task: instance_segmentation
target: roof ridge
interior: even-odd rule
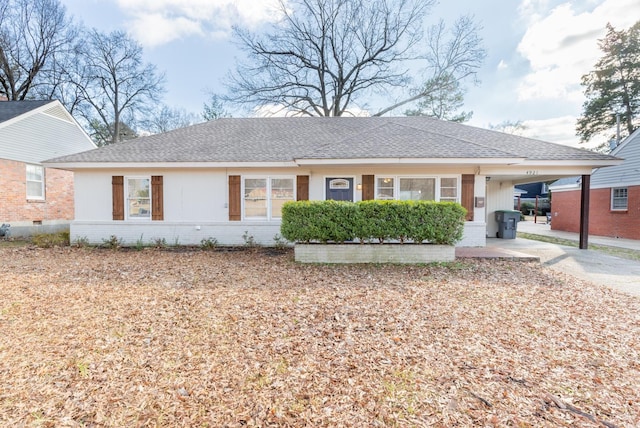
[[[483,144],[464,138],[452,135],[445,134],[445,133],[434,130],[430,130],[428,131],[421,128],[415,126],[402,124],[397,125],[413,129],[417,129],[422,132],[431,132],[440,136],[448,138],[465,142],[465,143],[480,147],[497,151],[503,153],[507,155],[517,157],[521,157],[513,153],[514,152],[507,151]],[[447,121],[442,119],[438,119],[429,117],[428,118],[436,122],[440,120],[446,123],[455,123],[467,127],[481,130],[486,131],[490,131],[483,128],[475,127],[468,125],[456,122]]]

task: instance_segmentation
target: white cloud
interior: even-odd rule
[[[266,22],[272,22],[278,18],[277,0],[117,0],[118,6],[128,18],[130,31],[135,38],[146,47],[158,46],[180,38],[195,35],[213,37],[223,37],[229,34],[231,27],[236,24],[252,28]]]
[[[587,143],[580,143],[580,139],[575,135],[576,117],[572,115],[563,116],[540,120],[526,120],[522,122],[527,129],[523,132],[523,136],[527,137],[585,149],[593,148],[606,141],[606,138],[595,138],[591,141]]]
[[[625,29],[632,25],[640,14],[640,3],[636,0],[604,0],[591,11],[577,12],[571,2],[564,2],[549,10],[548,0],[523,0],[519,9],[522,19],[528,23],[528,28],[518,47],[518,52],[530,62],[531,71],[523,79],[518,88],[518,99],[522,101],[537,99],[559,99],[568,100],[579,104],[583,98],[580,82],[581,76],[589,72],[602,53],[597,46],[597,40],[603,37],[606,31],[605,26],[609,21],[616,29]]]

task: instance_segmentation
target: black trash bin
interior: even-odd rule
[[[520,219],[521,211],[507,210],[499,210],[495,212],[495,218],[498,223],[498,238],[505,239],[515,239],[517,230],[517,224]]]

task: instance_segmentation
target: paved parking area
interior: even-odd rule
[[[570,274],[584,280],[611,287],[633,295],[640,296],[640,261],[635,261],[613,256],[593,249],[583,250],[573,247],[520,238],[510,239],[487,238],[487,252],[499,250],[517,253],[539,258],[540,263],[551,268]],[[578,241],[578,235],[565,232],[554,231],[543,221],[538,224],[528,221],[518,223],[518,231]],[[588,243],[634,249],[640,251],[640,241],[590,236]]]

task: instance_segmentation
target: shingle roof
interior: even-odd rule
[[[536,160],[581,160],[594,161],[615,159],[609,156],[594,152],[426,117],[407,117],[327,118],[323,117],[299,118],[241,118],[220,119],[164,133],[141,138],[73,155],[52,159],[48,163],[104,163],[207,162],[288,162],[300,159],[448,158],[526,158]]]
[[[52,102],[51,100],[29,100],[27,101],[0,101],[0,123],[4,122],[13,118],[21,115],[35,109]]]

